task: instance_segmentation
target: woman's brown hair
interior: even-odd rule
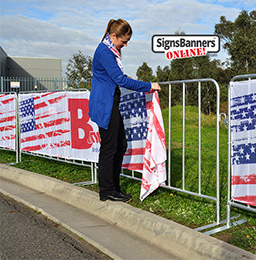
[[[110,33],[115,33],[116,35],[116,37],[120,37],[124,35],[132,35],[132,29],[128,22],[120,18],[117,20],[111,19],[108,23],[105,33],[102,39],[102,41],[103,41],[107,33],[112,34]]]

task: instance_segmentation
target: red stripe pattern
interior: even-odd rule
[[[60,92],[52,92],[48,93],[38,93],[24,94],[20,95],[20,106],[19,104],[21,127],[21,148],[25,151],[38,152],[53,149],[70,145],[70,136],[66,134],[70,133],[70,129],[68,129],[68,124],[70,120],[66,103],[66,93]],[[53,155],[62,156],[57,153]]]
[[[232,145],[231,150],[232,178],[231,176],[232,199],[246,204],[256,206],[256,140],[256,80],[250,80],[246,81],[232,82],[231,87],[230,112],[231,116],[230,120],[231,136],[231,141]]]
[[[248,196],[234,197],[234,200],[245,203],[246,204],[253,206],[256,206],[256,196],[254,195],[246,195]]]
[[[15,150],[16,128],[16,101],[17,99],[16,94],[2,94],[4,95],[0,95],[0,147],[2,147],[10,149]]]
[[[232,185],[245,185],[256,184],[256,174],[252,174],[250,175],[236,176],[232,176]]]
[[[141,188],[140,199],[143,200],[150,194],[166,181],[166,169],[165,165],[166,157],[166,144],[165,139],[164,126],[161,111],[160,104],[157,92],[154,92],[151,105],[150,112],[148,120],[148,133],[147,137],[145,153],[143,169],[142,182]]]

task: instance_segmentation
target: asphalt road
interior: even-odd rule
[[[22,259],[29,260],[86,260],[108,260],[111,259],[89,244],[70,233],[62,227],[46,219],[41,215],[9,198],[0,194],[0,260],[18,260]]]

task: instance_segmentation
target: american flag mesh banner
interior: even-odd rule
[[[254,206],[256,206],[256,80],[247,80],[249,81],[235,82],[231,83],[230,113],[231,118],[231,145],[232,143],[231,151],[232,173],[231,181],[232,187],[232,199],[239,202]]]
[[[140,198],[142,200],[146,198],[146,197],[166,181],[166,171],[165,167],[166,155],[166,146],[163,121],[157,92],[151,93],[135,92],[127,89],[121,88],[120,111],[123,118],[128,146],[126,153],[124,156],[122,167],[131,170],[137,171],[142,173],[142,180]]]
[[[21,150],[34,153],[63,158],[70,159],[74,159],[86,161],[97,162],[98,160],[100,141],[97,125],[89,120],[88,111],[89,91],[83,91],[79,92],[53,92],[41,93],[19,94],[19,102],[21,146]]]
[[[16,94],[0,94],[0,147],[2,147],[10,149],[15,150],[16,129],[16,101],[17,99]]]

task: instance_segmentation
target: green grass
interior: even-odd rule
[[[122,177],[121,182],[122,190],[131,194],[132,198],[128,203],[133,206],[146,210],[163,217],[193,228],[215,222],[216,220],[216,203],[212,201],[192,196],[179,192],[175,192],[169,189],[159,188],[149,196],[142,203],[139,199],[140,189],[140,182]],[[212,115],[202,115],[201,146],[201,156],[202,160],[201,164],[202,194],[216,197],[216,116]],[[27,155],[22,155],[22,161],[14,166],[72,183],[80,182],[90,180],[91,177],[90,168],[65,163]],[[186,180],[185,189],[191,191],[198,192],[198,113],[196,107],[186,107],[186,112],[185,131],[186,135],[185,144],[185,172]],[[214,235],[214,236],[227,242],[233,244],[256,254],[255,236],[256,226],[255,214],[241,210],[236,208],[232,208],[232,215],[240,214],[240,218],[247,218],[249,221],[244,224]],[[182,188],[182,106],[176,106],[172,108],[171,165],[171,185],[177,187]],[[227,169],[227,129],[220,123],[220,184],[221,206],[221,220],[226,218]],[[0,150],[0,163],[6,163],[15,162],[15,155],[13,152]],[[162,111],[164,120],[167,143],[168,145],[168,108]],[[98,192],[98,185],[92,185],[85,187]],[[135,175],[140,177],[140,173]]]

